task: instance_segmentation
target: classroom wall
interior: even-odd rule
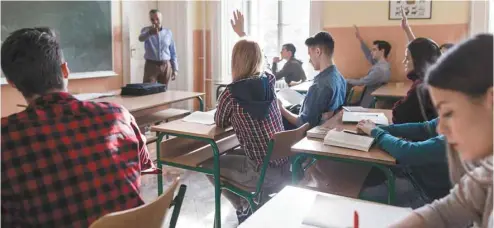
[[[370,65],[365,59],[361,51],[358,40],[355,37],[355,32],[353,25],[359,26],[361,34],[369,46],[372,45],[372,41],[377,39],[385,40],[391,43],[392,47],[389,58],[392,69],[392,81],[402,81],[406,80],[404,69],[402,62],[404,57],[406,42],[406,38],[404,33],[400,26],[400,20],[389,20],[388,15],[389,5],[388,1],[326,1],[324,5],[323,20],[323,26],[324,30],[330,32],[335,40],[335,60],[338,67],[344,76],[348,78],[358,78],[364,76],[369,69]],[[468,35],[468,29],[470,5],[470,1],[432,1],[432,19],[408,20],[416,37],[427,37],[432,39],[440,45],[446,42],[450,42],[454,43],[464,38]]]
[[[123,78],[122,74],[122,27],[121,6],[121,2],[117,1],[112,1],[112,18],[113,40],[113,60],[114,70],[119,76],[97,78],[69,80],[69,91],[76,93],[104,92],[106,91],[119,89],[121,87]],[[20,93],[9,85],[2,85],[0,89],[1,91],[1,116],[4,117],[22,110],[24,109],[17,107],[17,104],[25,104],[24,99]]]

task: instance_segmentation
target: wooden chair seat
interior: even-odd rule
[[[199,167],[200,164],[213,157],[213,152],[211,146],[205,142],[191,139],[177,137],[162,142],[160,151],[160,160],[163,162],[169,162],[188,166],[193,167]],[[235,134],[229,134],[216,141],[220,154],[222,154],[235,148],[239,146],[239,142]]]
[[[189,112],[191,111],[187,110],[170,108],[165,110],[148,115],[136,118],[136,120],[137,124],[141,127],[142,126],[153,125],[160,122],[165,121],[170,121],[172,120],[181,118],[191,113]]]

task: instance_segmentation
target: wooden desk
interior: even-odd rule
[[[156,147],[157,153],[158,167],[160,167],[164,164],[173,166],[175,164],[169,164],[160,160],[161,143],[165,135],[168,135],[187,138],[202,141],[210,144],[213,152],[214,166],[213,170],[207,170],[203,168],[193,167],[182,165],[177,166],[177,167],[204,173],[212,175],[214,178],[215,192],[215,228],[221,228],[221,201],[220,203],[221,193],[220,173],[219,164],[219,156],[220,152],[217,144],[215,140],[233,131],[232,127],[226,129],[222,129],[213,125],[205,125],[197,123],[186,122],[182,120],[176,120],[151,127],[151,131],[157,132],[157,143]],[[158,193],[160,196],[163,192],[163,179],[162,175],[158,175]]]
[[[410,88],[412,84],[411,80],[406,82],[398,83],[389,83],[382,86],[373,92],[372,93],[371,95],[377,98],[389,98],[400,99],[406,96],[406,95]]]
[[[312,81],[304,81],[306,82],[302,82],[302,83],[295,86],[289,87],[292,89],[300,93],[305,94],[307,93],[309,88],[313,83]]]
[[[195,98],[199,100],[200,104],[200,110],[203,110],[204,106],[201,96],[204,96],[204,93],[181,91],[168,90],[168,91],[161,93],[154,94],[143,96],[126,96],[116,95],[116,96],[100,98],[91,100],[97,102],[109,102],[118,104],[124,107],[135,117],[139,117],[151,114],[166,109],[166,106],[175,103]]]
[[[378,148],[374,145],[369,152],[358,151],[350,149],[324,145],[323,140],[306,137],[291,147],[292,152],[296,153],[292,162],[292,171],[294,184],[298,181],[298,171],[300,168],[300,163],[305,157],[309,157],[317,159],[329,159],[337,161],[347,162],[361,164],[370,165],[380,169],[385,172],[388,178],[388,187],[389,189],[388,202],[392,203],[394,199],[394,175],[388,167],[396,165],[396,160],[392,156]],[[342,122],[342,118],[343,112],[341,111],[321,125],[327,128],[335,128],[340,129],[355,130],[356,124],[346,124]],[[369,109],[369,112],[383,112],[391,122],[392,114],[391,110]]]
[[[336,223],[349,223],[349,227],[353,227],[353,211],[356,210],[359,214],[359,225],[363,228],[386,227],[395,222],[397,222],[409,215],[413,211],[409,208],[404,208],[385,205],[334,195],[319,192],[290,186],[287,186],[240,225],[239,228],[277,227],[292,228],[309,227],[302,224],[305,217],[311,212],[312,206],[317,196],[320,195],[327,198],[332,203],[321,212],[328,215],[323,220],[332,221]]]

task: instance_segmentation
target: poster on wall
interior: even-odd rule
[[[401,20],[401,8],[403,8],[408,19],[431,19],[432,11],[432,0],[415,0],[403,1],[389,0],[389,20]]]

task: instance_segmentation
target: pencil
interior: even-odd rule
[[[354,211],[354,228],[359,228],[359,216],[357,211]]]

